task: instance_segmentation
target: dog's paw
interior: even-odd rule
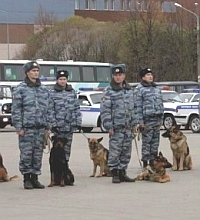
[[[91,176],[90,174],[90,177],[94,177],[96,176],[92,174]]]
[[[103,176],[104,175],[100,174],[96,176],[98,178]]]
[[[173,171],[177,171],[178,170],[177,167],[173,166],[172,169]]]
[[[53,184],[49,184],[48,187],[53,187],[54,185]]]

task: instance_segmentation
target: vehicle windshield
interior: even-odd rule
[[[0,99],[7,98],[12,98],[12,94],[11,87],[9,86],[0,86]]]
[[[194,94],[188,93],[180,93],[180,95],[184,102],[199,102],[200,94],[198,93]]]
[[[94,104],[100,104],[102,96],[102,93],[94,93],[96,94],[91,94],[90,96],[93,103]]]
[[[169,92],[165,93],[162,93],[163,97],[163,102],[183,102],[183,101],[179,94],[175,92]]]
[[[180,93],[180,96],[184,102],[190,102],[192,97],[193,97],[193,94],[184,93]]]

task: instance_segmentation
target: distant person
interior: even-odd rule
[[[19,138],[20,159],[19,166],[20,171],[24,177],[24,189],[31,189],[35,188],[39,189],[43,189],[45,187],[38,181],[38,177],[41,173],[43,151],[43,147],[45,138],[45,133],[50,134],[50,123],[51,107],[49,101],[49,94],[48,90],[45,86],[41,84],[39,77],[39,71],[40,67],[38,63],[34,61],[26,63],[23,67],[26,75],[24,81],[17,86],[13,91],[12,114],[12,123],[15,128]]]
[[[162,95],[161,90],[155,83],[154,84],[152,70],[149,68],[144,68],[139,73],[141,80],[140,84],[136,87],[136,102],[137,116],[139,123],[139,128],[142,133],[142,155],[143,167],[146,167],[149,163],[151,166],[151,163],[158,154],[158,150],[160,139],[160,126],[163,124],[164,110]]]
[[[109,152],[108,165],[112,172],[113,177],[112,179],[112,183],[129,182],[134,182],[134,179],[128,178],[126,171],[131,158],[132,142],[132,130],[136,124],[136,118],[134,112],[134,96],[133,91],[130,86],[125,80],[125,73],[121,66],[114,66],[112,69],[112,79],[109,86],[108,86],[103,94],[100,108],[101,120],[105,129],[106,129],[109,134]]]

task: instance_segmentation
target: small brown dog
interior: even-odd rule
[[[13,180],[17,180],[20,178],[16,175],[12,177],[9,177],[6,169],[4,165],[3,164],[3,159],[1,153],[0,156],[0,182],[7,182]]]
[[[163,155],[160,151],[159,154],[156,158],[155,158],[151,164],[152,165],[148,165],[135,179],[136,181],[139,180],[146,180],[154,182],[165,183],[170,181],[170,177],[169,176],[166,172],[166,168],[168,168],[172,167],[172,164],[168,162],[168,161]]]
[[[169,138],[170,144],[171,149],[173,154],[173,165],[172,169],[175,171],[178,170],[180,171],[185,170],[191,170],[192,168],[192,159],[189,151],[189,147],[187,143],[187,139],[185,135],[180,131],[180,126],[178,125],[174,125],[165,132],[161,135],[165,138]]]
[[[103,139],[103,137],[98,139],[94,138],[88,138],[89,149],[90,151],[90,157],[93,162],[93,172],[91,176],[89,177],[95,177],[97,168],[98,165],[100,167],[100,171],[99,175],[96,176],[98,177],[107,176],[111,176],[111,172],[107,164],[108,157],[109,151],[100,143]]]

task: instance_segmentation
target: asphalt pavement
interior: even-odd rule
[[[171,178],[171,182],[165,183],[158,183],[143,181],[132,183],[111,184],[111,177],[95,178],[88,177],[92,174],[92,162],[89,156],[89,150],[87,144],[87,139],[80,133],[75,133],[72,148],[72,152],[70,162],[70,166],[75,176],[75,185],[62,187],[57,186],[52,188],[47,187],[50,181],[50,176],[48,160],[49,156],[47,151],[44,152],[43,160],[42,175],[38,178],[47,188],[43,189],[23,190],[21,174],[18,169],[19,158],[18,139],[13,129],[8,127],[0,132],[0,151],[4,159],[4,163],[10,176],[18,174],[21,180],[0,183],[0,220],[93,220],[113,220],[117,219],[126,220],[192,220],[199,220],[200,190],[200,134],[194,134],[190,131],[183,131],[187,137],[193,161],[194,170],[188,171],[173,171],[168,168],[168,172]],[[128,170],[129,177],[135,177],[141,170],[134,142],[133,143],[132,158]],[[160,149],[170,162],[172,162],[172,154],[169,145],[169,141],[161,137]],[[88,137],[104,137],[102,143],[108,148],[108,135],[97,131],[85,135]],[[138,142],[139,154],[140,150],[141,142]]]

